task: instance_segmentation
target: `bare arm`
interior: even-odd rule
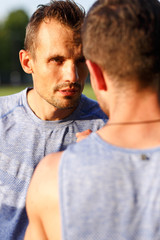
[[[40,163],[36,169],[31,182],[28,192],[27,196],[26,205],[27,212],[29,219],[29,223],[24,240],[29,240],[61,240],[60,219],[59,202],[58,179],[58,172],[59,160],[61,156],[62,152],[58,153],[54,153],[49,155],[42,159]]]

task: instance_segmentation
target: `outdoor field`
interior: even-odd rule
[[[26,88],[26,86],[0,86],[0,96],[10,95],[18,92]],[[90,84],[86,84],[84,89],[83,94],[84,94],[88,97],[96,100],[95,96],[91,87]]]

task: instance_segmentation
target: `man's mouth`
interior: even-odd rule
[[[56,91],[57,91],[63,95],[64,96],[73,96],[77,94],[77,93],[81,91],[81,85],[78,83],[67,83],[63,84],[62,84],[58,86],[57,85]]]
[[[65,89],[59,89],[59,92],[64,96],[73,96],[80,90],[77,88],[67,88]]]

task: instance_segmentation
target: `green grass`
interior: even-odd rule
[[[96,98],[92,88],[90,84],[85,84],[84,91],[83,89],[83,94],[84,94],[88,97],[92,99],[96,100]]]
[[[4,96],[13,94],[19,92],[27,87],[25,86],[0,86],[0,96]]]
[[[4,96],[13,94],[19,92],[27,87],[25,86],[0,86],[0,96]],[[95,99],[96,101],[96,98],[92,89],[90,85],[91,84],[86,84],[84,89],[83,94],[84,94],[88,97],[92,99]]]

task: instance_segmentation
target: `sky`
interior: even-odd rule
[[[6,17],[7,17],[9,13],[15,10],[19,9],[23,9],[27,12],[30,17],[33,12],[34,12],[39,4],[45,4],[49,2],[51,0],[3,0],[3,3],[0,8],[0,20],[2,20]],[[84,7],[87,12],[88,10],[95,1],[96,0],[75,0],[76,3],[80,4]]]

